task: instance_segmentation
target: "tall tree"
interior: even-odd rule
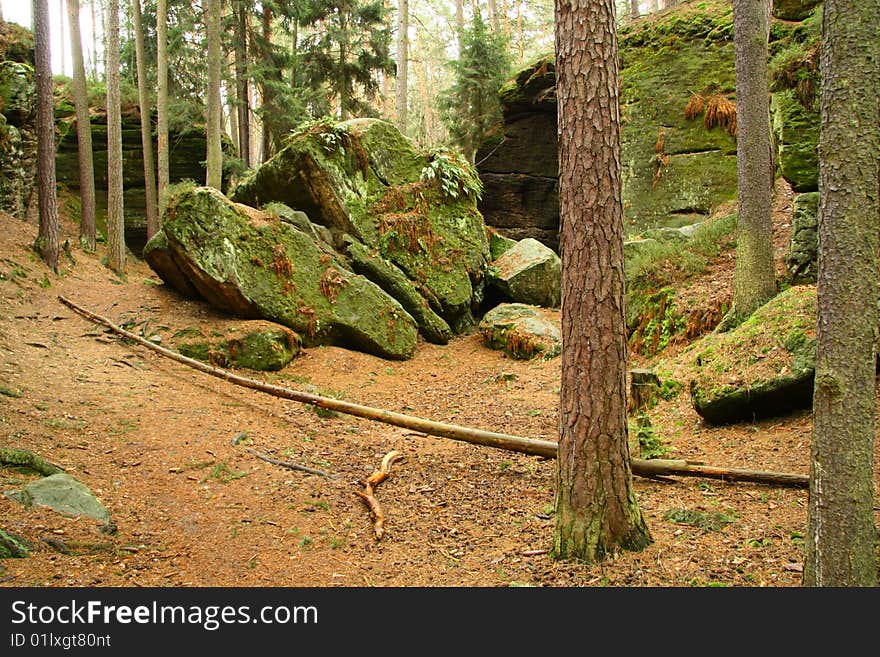
[[[122,274],[125,270],[125,240],[124,236],[122,154],[119,48],[119,0],[107,0],[106,65],[106,86],[108,166],[107,237],[108,246],[107,257],[107,266],[117,273]]]
[[[73,93],[77,124],[79,179],[81,206],[81,216],[79,236],[82,246],[89,251],[94,251],[96,247],[95,182],[94,177],[92,139],[86,77],[82,49],[80,22],[80,0],[67,0],[67,13],[70,26],[71,48],[73,71]]]
[[[627,346],[623,252],[624,227],[622,202],[618,48],[613,0],[556,0],[556,48],[562,277],[562,369],[560,395],[560,433],[555,496],[556,523],[552,550],[555,557],[593,562],[618,549],[641,549],[651,542],[632,484],[626,413]]]
[[[639,4],[639,0],[630,0],[630,17],[633,19],[638,18],[640,15]]]
[[[144,43],[144,35],[142,15],[140,0],[132,0],[134,31],[136,50],[137,79],[140,113],[141,132],[144,168],[146,215],[147,225],[147,239],[152,238],[160,228],[157,203],[156,172],[153,155],[151,109],[147,89],[147,67]]]
[[[37,98],[37,191],[39,218],[38,238],[35,245],[47,265],[54,271],[58,272],[59,258],[59,231],[56,184],[55,161],[53,80],[52,80],[49,17],[47,0],[33,0],[32,9],[34,41],[35,74]]]
[[[381,71],[390,74],[395,74],[395,66],[390,54],[391,32],[382,0],[315,0],[305,6],[301,21],[303,25],[312,28],[309,35],[303,39],[301,63],[305,80],[313,89],[326,88],[338,103],[340,119],[344,120],[354,115],[370,115],[375,113],[368,101],[374,99],[379,88],[376,73]]]
[[[206,22],[207,42],[207,62],[208,70],[207,93],[207,162],[206,185],[220,190],[222,185],[221,114],[221,102],[220,89],[222,62],[220,36],[220,0],[207,0]]]
[[[496,126],[501,116],[501,109],[497,91],[506,79],[509,69],[509,59],[506,40],[501,32],[489,31],[478,10],[473,17],[471,25],[462,35],[462,48],[459,59],[450,63],[454,79],[452,85],[441,94],[440,107],[452,140],[470,162],[474,164],[474,158],[477,150],[491,130]]]
[[[777,290],[772,245],[772,220],[771,213],[773,178],[771,155],[769,111],[769,89],[767,71],[770,6],[769,0],[733,0],[737,110],[738,230],[733,306],[731,320],[724,323],[728,326],[740,322],[775,295]]]
[[[250,107],[249,88],[247,78],[247,40],[248,28],[247,24],[248,14],[245,0],[235,0],[233,5],[234,57],[238,144],[239,156],[247,166],[251,166],[250,145],[250,130],[249,111]]]
[[[395,122],[399,130],[406,135],[407,129],[408,73],[409,29],[409,5],[408,0],[399,0],[398,4],[397,41],[396,81],[395,100]]]
[[[166,194],[170,179],[169,162],[168,119],[168,91],[167,22],[167,0],[157,0],[157,162],[157,194],[158,216],[160,228],[166,204]]]
[[[878,307],[878,221],[880,214],[880,127],[877,100],[880,95],[880,0],[825,0],[822,24],[819,165],[819,241],[817,353],[813,410],[814,419],[804,581],[807,586],[877,586],[875,552],[873,448],[875,439],[875,420]]]

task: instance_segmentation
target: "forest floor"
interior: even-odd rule
[[[654,542],[642,552],[621,552],[594,566],[551,559],[555,461],[421,434],[348,415],[319,414],[311,407],[235,386],[119,340],[58,302],[59,295],[114,321],[167,339],[180,328],[225,319],[202,303],[183,300],[164,285],[145,263],[130,258],[124,280],[102,266],[103,245],[92,255],[75,248],[63,257],[61,275],[50,273],[31,250],[37,228],[4,215],[0,249],[0,423],[0,445],[31,449],[88,485],[109,510],[117,531],[108,535],[95,520],[67,518],[49,510],[29,509],[0,494],[0,526],[32,542],[30,557],[0,562],[2,586],[137,586],[430,587],[434,586],[655,587],[703,586],[788,587],[801,585],[808,492],[802,489],[694,478],[659,481],[634,477],[634,486]],[[277,374],[255,376],[281,385],[442,422],[556,441],[560,359],[515,361],[485,347],[475,332],[443,346],[421,343],[413,360],[394,362],[334,347],[309,348]],[[686,388],[674,400],[660,402],[648,415],[669,456],[719,466],[809,474],[810,412],[720,428],[705,425],[691,407]],[[367,507],[355,493],[391,449],[403,454],[376,492],[387,517],[385,535],[377,541]],[[723,251],[689,290],[695,302],[731,295],[734,252]],[[787,247],[791,194],[781,194],[775,217],[777,255]],[[330,478],[282,468],[254,457],[249,449],[338,475]],[[686,377],[689,364],[686,345],[673,345],[662,356]],[[0,491],[18,488],[31,477],[0,466]],[[75,226],[63,221],[63,238],[77,244]]]

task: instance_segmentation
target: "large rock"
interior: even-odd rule
[[[473,315],[482,301],[488,246],[485,227],[474,198],[461,189],[455,198],[445,192],[436,174],[433,181],[422,179],[428,169],[442,177],[457,174],[443,165],[447,160],[423,155],[392,124],[376,119],[357,119],[338,124],[319,123],[298,132],[285,148],[238,185],[232,195],[232,199],[258,208],[274,200],[307,213],[311,220],[330,229],[336,248],[345,250],[347,237],[358,241],[395,266],[417,289],[433,310],[456,333],[474,325]]]
[[[106,525],[110,523],[110,516],[109,512],[94,495],[89,488],[68,474],[64,473],[58,473],[34,481],[25,486],[21,491],[7,491],[6,496],[17,500],[29,508],[35,506],[45,506],[69,517],[89,517],[100,521]]]
[[[500,350],[512,358],[520,360],[529,360],[539,355],[545,360],[561,354],[561,338],[558,313],[546,309],[519,303],[499,304],[487,313],[478,326],[485,345],[492,349]]]
[[[173,337],[174,344],[181,354],[224,368],[243,368],[258,371],[278,371],[285,367],[300,351],[301,339],[296,333],[286,327],[261,320],[252,320],[244,322],[235,322],[222,327],[189,327],[176,332]]]
[[[708,423],[725,424],[784,414],[793,410],[811,408],[815,362],[816,291],[814,286],[797,286],[785,290],[759,309],[747,320],[730,332],[708,334],[692,347],[698,369],[695,378],[689,381],[693,407]]]
[[[558,255],[551,249],[535,239],[526,238],[505,252],[493,262],[489,270],[489,283],[501,292],[509,301],[547,307],[559,307],[561,296],[561,261]]]
[[[144,252],[147,261],[170,286],[182,277],[203,298],[216,308],[240,317],[268,319],[293,329],[301,336],[305,345],[337,344],[387,358],[404,359],[413,355],[417,339],[417,324],[400,304],[369,280],[350,271],[343,260],[326,245],[277,215],[234,203],[213,188],[199,187],[182,190],[169,201],[162,230],[147,245]]]
[[[629,23],[619,29],[621,90],[622,194],[628,237],[653,228],[686,226],[700,221],[737,195],[736,143],[731,122],[735,115],[735,77],[732,12],[730,2],[711,1],[685,4]],[[558,198],[556,98],[554,57],[546,55],[519,71],[500,91],[504,121],[479,149],[476,159],[485,190],[479,205],[487,223],[515,240],[531,236],[558,251],[559,206]],[[812,18],[803,24],[774,19],[772,53],[782,56],[799,51],[804,58],[773,64],[792,67],[787,74],[774,69],[773,117],[781,173],[799,192],[815,189],[818,115],[793,99],[789,84],[796,85],[811,64],[811,46],[802,41],[814,39],[816,2],[809,0],[787,0],[786,14]],[[723,117],[725,121],[713,125],[712,117]]]
[[[793,212],[789,247],[789,251],[785,260],[791,284],[807,284],[816,282],[818,270],[818,212],[819,192],[808,192],[796,196],[793,202]]]
[[[0,209],[21,220],[25,220],[27,208],[34,194],[34,185],[36,166],[36,143],[35,120],[36,92],[33,68],[24,62],[2,61],[0,65],[0,129]]]

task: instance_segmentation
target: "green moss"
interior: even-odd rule
[[[798,100],[794,90],[786,90],[772,94],[771,103],[773,126],[776,135],[779,155],[779,167],[782,175],[791,185],[796,192],[809,192],[818,190],[818,162],[819,116],[818,108],[808,110]]]

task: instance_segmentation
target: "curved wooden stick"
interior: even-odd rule
[[[383,458],[379,469],[364,481],[365,492],[355,491],[354,494],[361,498],[367,505],[370,510],[374,523],[374,532],[377,540],[380,540],[384,534],[385,515],[380,505],[374,494],[374,488],[389,477],[391,464],[405,457],[396,451],[390,451]]]

